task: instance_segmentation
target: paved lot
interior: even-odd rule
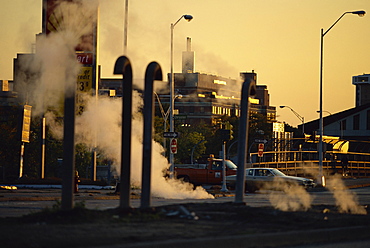
[[[287,231],[248,234],[228,236],[222,236],[215,238],[198,238],[194,239],[184,238],[180,243],[176,240],[168,240],[152,242],[145,242],[125,244],[124,247],[201,247],[266,247],[270,242],[273,247],[319,247],[323,248],[336,247],[370,247],[368,231],[368,225],[358,226],[359,220],[363,220],[367,223],[368,216],[352,217],[338,216],[342,225],[334,225],[329,228],[323,228],[322,207],[330,211],[334,209],[329,207],[345,202],[350,198],[356,200],[362,207],[370,205],[370,189],[369,185],[370,179],[345,179],[346,189],[340,189],[336,198],[333,193],[325,189],[314,189],[309,191],[309,195],[312,201],[312,211],[308,211],[307,214],[320,212],[309,217],[309,223],[320,221],[318,228],[311,228],[305,231],[288,228],[297,224],[296,220],[301,220],[304,216],[291,213],[287,215],[269,210],[257,207],[271,206],[273,203],[272,199],[284,199],[289,194],[275,191],[261,191],[255,194],[246,194],[244,198],[247,206],[253,207],[247,211],[258,211],[252,216],[259,216],[257,222],[252,222],[252,218],[237,224],[239,230],[248,230],[249,226],[256,228],[261,224],[261,219],[267,222],[261,226],[271,225],[271,217],[279,215],[279,224],[282,220],[282,225]],[[14,190],[0,190],[0,217],[19,216],[33,212],[37,212],[46,207],[52,208],[61,198],[61,188],[20,189]],[[102,228],[99,222],[99,229],[110,230],[105,234],[98,234],[105,238],[112,235],[118,240],[115,244],[107,245],[95,245],[100,248],[105,247],[123,247],[122,238],[125,234],[127,239],[135,238],[142,239],[143,229],[152,227],[151,231],[157,231],[161,233],[161,228],[166,227],[165,231],[166,235],[169,230],[177,230],[182,234],[187,230],[191,230],[199,226],[197,232],[191,231],[190,234],[204,232],[211,227],[216,227],[220,223],[229,227],[235,226],[234,222],[226,224],[226,218],[221,221],[204,218],[203,214],[212,212],[197,209],[193,211],[203,218],[196,222],[186,220],[166,219],[153,229],[154,222],[138,225],[138,230],[135,234],[133,225],[127,225],[128,230],[124,229],[125,222],[120,223],[118,231],[116,224],[112,230],[109,224]],[[107,209],[119,207],[119,196],[114,194],[114,189],[98,189],[87,187],[82,189],[75,196],[75,203],[83,202],[88,209]],[[202,200],[188,199],[183,200],[175,199],[152,198],[152,206],[178,204],[211,202],[211,203],[234,202],[233,191],[228,194],[217,194],[215,199]],[[63,228],[52,233],[52,228],[59,227],[54,225],[37,226],[33,225],[31,229],[35,229],[37,233],[43,233],[48,230],[55,236],[61,233],[63,241]],[[87,233],[75,234],[76,237],[85,237],[88,233],[94,237],[91,230],[95,230],[94,225],[88,224],[81,228],[72,230],[79,231],[89,230]],[[139,192],[133,191],[132,207],[136,208],[140,207]],[[222,217],[218,209],[221,204],[213,204],[216,208],[217,215],[209,215],[214,217]],[[237,204],[227,204],[227,209],[233,208],[232,213],[236,213]],[[349,226],[347,221],[356,218],[355,225]],[[290,201],[297,201],[297,195],[291,196]],[[330,224],[334,220],[334,215],[330,215]],[[305,242],[306,246],[291,246],[300,244]],[[24,233],[30,232],[30,228],[25,228]],[[339,246],[336,242],[347,242]],[[245,224],[246,228],[241,228],[241,223]],[[9,226],[5,226],[5,230],[9,230]],[[117,237],[112,234],[119,232]],[[295,224],[288,224],[288,220]],[[196,204],[197,207],[205,204]],[[20,227],[15,226],[18,232]],[[153,233],[150,237],[156,237]],[[89,238],[82,242],[88,242]],[[68,232],[69,238],[72,233]],[[41,232],[43,228],[48,229]],[[33,234],[29,233],[31,239]],[[72,247],[80,247],[76,245]]]
[[[0,217],[15,217],[39,211],[45,208],[51,208],[61,200],[61,188],[35,188],[19,188],[16,190],[0,190]],[[81,188],[79,192],[74,195],[75,203],[83,203],[89,209],[97,209],[102,210],[115,208],[119,206],[119,195],[114,195],[114,189],[94,189],[94,187],[86,186]],[[351,195],[355,195],[360,205],[370,205],[370,187],[363,186],[370,186],[370,178],[362,179],[346,179],[345,182]],[[226,194],[216,194],[216,199],[167,199],[152,197],[151,206],[157,206],[177,204],[193,202],[193,203],[202,202],[231,202],[235,201],[233,192]],[[271,195],[285,197],[283,192],[261,191],[255,194],[245,194],[245,200],[246,204],[252,207],[263,207],[272,205],[271,200]],[[337,200],[330,191],[323,189],[315,189],[310,192],[312,201],[311,205],[335,205]],[[133,191],[134,195],[130,205],[135,208],[140,208],[139,192]]]

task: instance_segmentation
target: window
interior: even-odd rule
[[[346,120],[342,120],[340,123],[340,130],[346,130]]]
[[[222,162],[218,161],[213,161],[212,164],[212,170],[222,170]]]
[[[354,115],[353,118],[353,130],[359,130],[360,128],[360,115],[358,114],[356,115]]]
[[[367,110],[366,128],[368,130],[370,130],[370,110]]]

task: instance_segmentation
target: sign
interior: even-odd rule
[[[264,144],[268,142],[265,138],[264,140],[259,139],[255,139],[255,141],[253,142],[258,143],[264,143]]]
[[[85,96],[84,98],[83,94],[91,94],[92,90],[93,80],[93,67],[89,66],[84,66],[82,67],[81,67],[78,75],[77,76],[77,80],[76,109],[77,115],[81,115],[84,111],[84,110],[86,103]]]
[[[78,34],[74,48],[76,59],[81,65],[81,69],[77,76],[76,109],[76,114],[80,116],[83,112],[86,104],[86,98],[84,94],[92,96],[92,89],[97,87],[97,72],[98,70],[96,61],[97,55],[97,46],[98,42],[97,38],[98,32],[98,4],[86,3],[83,1],[61,0],[43,0],[43,32],[47,35],[58,33],[63,34],[64,31],[77,30]]]
[[[285,130],[284,125],[286,124],[282,123],[274,122],[273,125],[273,132],[284,132]]]
[[[163,135],[164,138],[177,138],[179,136],[178,133],[179,132],[164,132]]]
[[[265,144],[262,143],[258,144],[258,156],[261,157],[263,156],[264,149],[264,145]]]
[[[170,145],[170,149],[172,154],[177,154],[177,139],[173,138],[174,139],[171,139]]]
[[[31,110],[32,106],[28,105],[24,105],[23,119],[22,130],[22,136],[21,138],[22,142],[29,142],[30,127],[31,123]]]
[[[93,54],[91,53],[76,53],[76,56],[77,60],[80,64],[87,65],[92,65],[94,61],[93,60]]]

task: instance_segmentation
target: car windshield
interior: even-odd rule
[[[286,176],[284,173],[276,169],[272,169],[272,172],[277,176]]]
[[[237,166],[231,161],[225,160],[226,166],[230,169],[237,169]]]

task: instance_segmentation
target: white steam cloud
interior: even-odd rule
[[[366,215],[368,213],[367,212],[364,206],[359,205],[358,199],[357,195],[353,192],[350,191],[345,185],[343,181],[340,177],[340,175],[334,175],[327,180],[327,185],[328,189],[332,192],[339,210],[339,211],[343,213],[360,214]]]
[[[283,192],[282,194],[272,193],[269,196],[270,203],[277,209],[284,211],[290,211],[307,210],[311,207],[312,201],[312,197],[302,186],[287,184],[277,178],[269,187],[269,189],[273,188]],[[366,207],[360,205],[356,194],[348,189],[339,174],[329,175],[326,172],[327,184],[327,189],[332,193],[335,200],[335,203],[340,213],[359,214],[367,215]],[[314,177],[318,175],[319,171],[316,164],[305,164],[301,166],[304,168],[304,175]]]
[[[32,84],[25,79],[24,83],[28,102],[34,106],[34,115],[38,115],[46,111],[47,123],[55,137],[62,138],[63,128],[54,118],[54,113],[46,110],[60,110],[63,105],[64,94],[68,94],[68,87],[76,87],[77,77],[80,67],[76,60],[75,49],[77,44],[84,46],[83,41],[79,38],[91,31],[91,24],[95,21],[97,1],[84,1],[62,2],[56,12],[56,18],[63,16],[63,25],[59,26],[57,31],[45,36],[38,37],[36,54],[33,59],[21,65],[24,72],[32,72],[34,79]],[[122,100],[101,97],[96,101],[95,97],[84,96],[85,109],[82,115],[76,117],[76,142],[84,143],[91,148],[97,147],[101,153],[112,160],[116,170],[119,174],[120,166],[122,119]],[[204,188],[199,187],[194,190],[192,185],[175,179],[166,179],[163,175],[163,171],[167,169],[169,165],[166,158],[162,156],[163,146],[153,141],[152,174],[152,194],[159,197],[180,199],[191,198],[214,198],[211,194],[207,193]],[[140,187],[141,183],[142,159],[142,136],[143,130],[142,117],[138,110],[142,107],[142,100],[138,93],[134,92],[133,97],[132,140],[131,183]],[[67,93],[65,90],[67,84]]]
[[[288,183],[277,177],[276,177],[272,183],[269,187],[284,192],[281,194],[273,193],[269,194],[269,199],[271,204],[277,209],[284,211],[295,211],[302,210],[306,211],[311,207],[312,199],[311,195],[301,186],[297,184]]]
[[[86,109],[81,116],[77,116],[76,125],[77,140],[92,147],[95,142],[100,151],[104,151],[104,155],[112,159],[117,172],[120,172],[121,130],[122,128],[121,123],[122,103],[121,99],[114,99],[106,97],[100,97],[96,103],[95,98],[91,97],[87,102]],[[193,191],[193,185],[174,179],[166,179],[163,175],[163,171],[169,167],[167,159],[162,156],[163,148],[159,143],[153,141],[152,166],[152,183],[151,187],[153,195],[160,197],[177,199],[194,198],[198,199],[213,198],[213,196],[207,193],[204,188],[198,187]],[[142,142],[143,126],[141,113],[138,112],[142,105],[142,100],[139,94],[134,91],[133,98],[132,135],[132,140],[131,183],[137,186],[141,186],[142,160]],[[93,139],[96,133],[96,141]]]

